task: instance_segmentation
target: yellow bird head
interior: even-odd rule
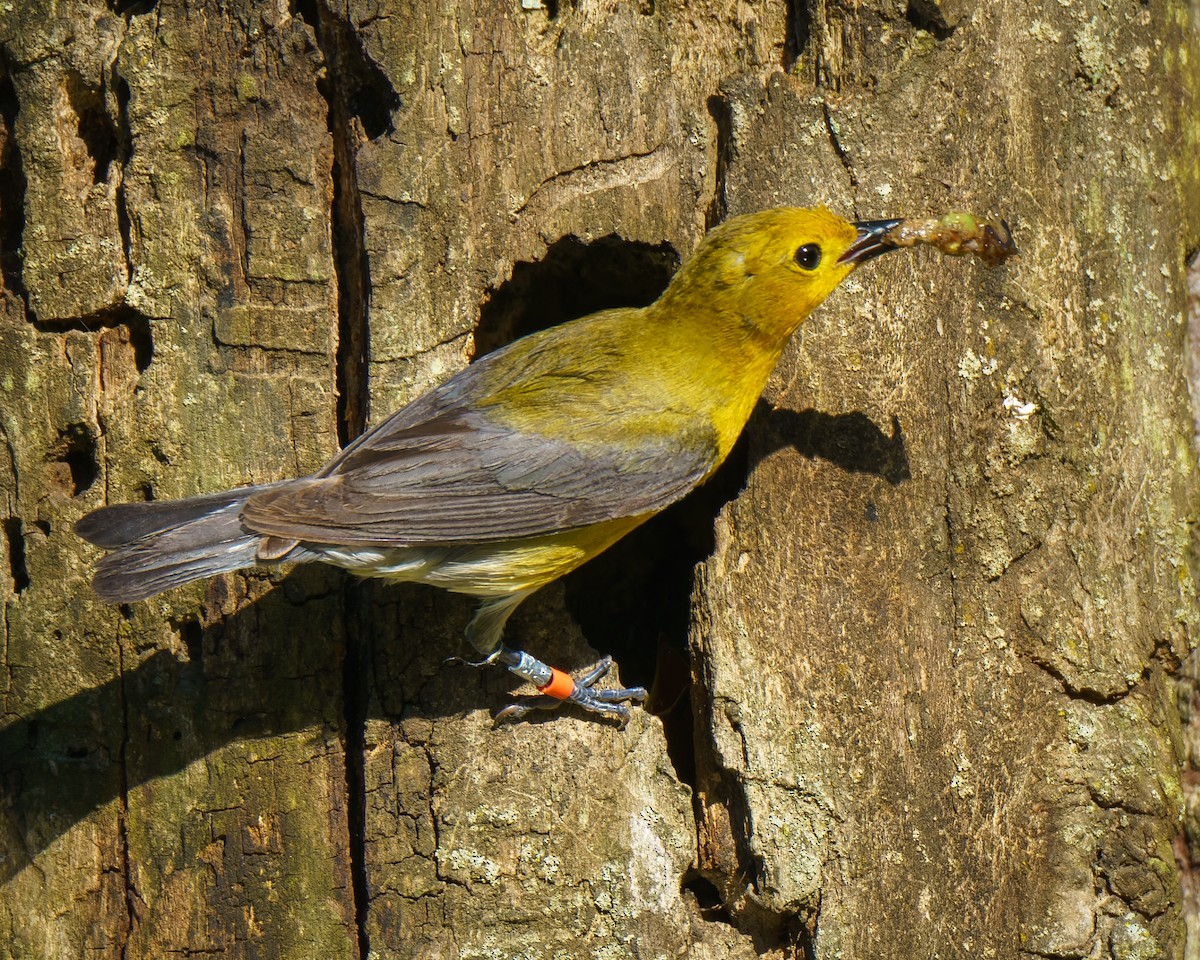
[[[820,207],[812,209],[778,208],[733,218],[710,232],[664,293],[663,301],[711,317],[715,309],[749,335],[780,347],[817,306],[862,262],[891,248],[880,240],[899,220],[872,221],[853,224]]]

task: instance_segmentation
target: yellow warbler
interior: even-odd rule
[[[516,605],[538,588],[577,567],[711,476],[733,447],[791,334],[860,262],[893,247],[886,237],[900,220],[850,223],[825,210],[781,208],[734,218],[710,232],[656,302],[645,308],[607,310],[527,336],[482,358],[364,434],[314,474],[303,478],[176,501],[113,505],[85,515],[75,527],[81,537],[111,551],[96,567],[93,589],[106,601],[136,601],[192,580],[261,563],[327,561],[362,575],[423,582],[483,599],[466,633],[486,662],[499,661],[544,694],[501,712],[506,717],[565,701],[624,720],[644,689],[602,690],[593,687],[604,667],[578,680],[500,642],[503,626]]]

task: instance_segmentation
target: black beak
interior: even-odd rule
[[[857,239],[838,259],[839,264],[847,263],[857,265],[895,248],[884,239],[887,233],[902,222],[901,218],[858,222],[854,224],[858,234]]]

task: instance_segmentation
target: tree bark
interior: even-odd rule
[[[1191,864],[1200,861],[1195,694],[1197,453],[1186,387],[1186,261],[1200,246],[1200,26],[1194,4],[932,0],[462,4],[83,2],[0,5],[0,438],[0,693],[0,957],[145,957],[204,951],[237,957],[1185,957],[1198,909]],[[86,586],[95,552],[73,537],[71,523],[101,503],[178,496],[309,473],[361,430],[487,350],[533,329],[609,305],[649,302],[713,222],[765,206],[823,204],[858,219],[969,209],[1008,217],[1022,254],[1000,270],[923,251],[893,253],[861,269],[812,319],[785,356],[734,457],[708,487],[517,611],[508,635],[544,659],[575,670],[614,652],[625,682],[656,682],[661,717],[639,712],[624,732],[578,715],[494,730],[489,715],[517,691],[504,675],[443,665],[461,647],[470,601],[419,587],[355,582],[325,567],[228,575],[123,608],[100,604]]]

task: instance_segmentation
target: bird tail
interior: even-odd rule
[[[111,552],[97,563],[92,584],[97,597],[110,602],[130,602],[147,598],[190,581],[251,566],[257,562],[262,535],[246,529],[239,520],[242,508],[248,498],[277,484],[243,488],[180,500],[112,505],[91,512],[79,520],[74,529],[80,537]]]

